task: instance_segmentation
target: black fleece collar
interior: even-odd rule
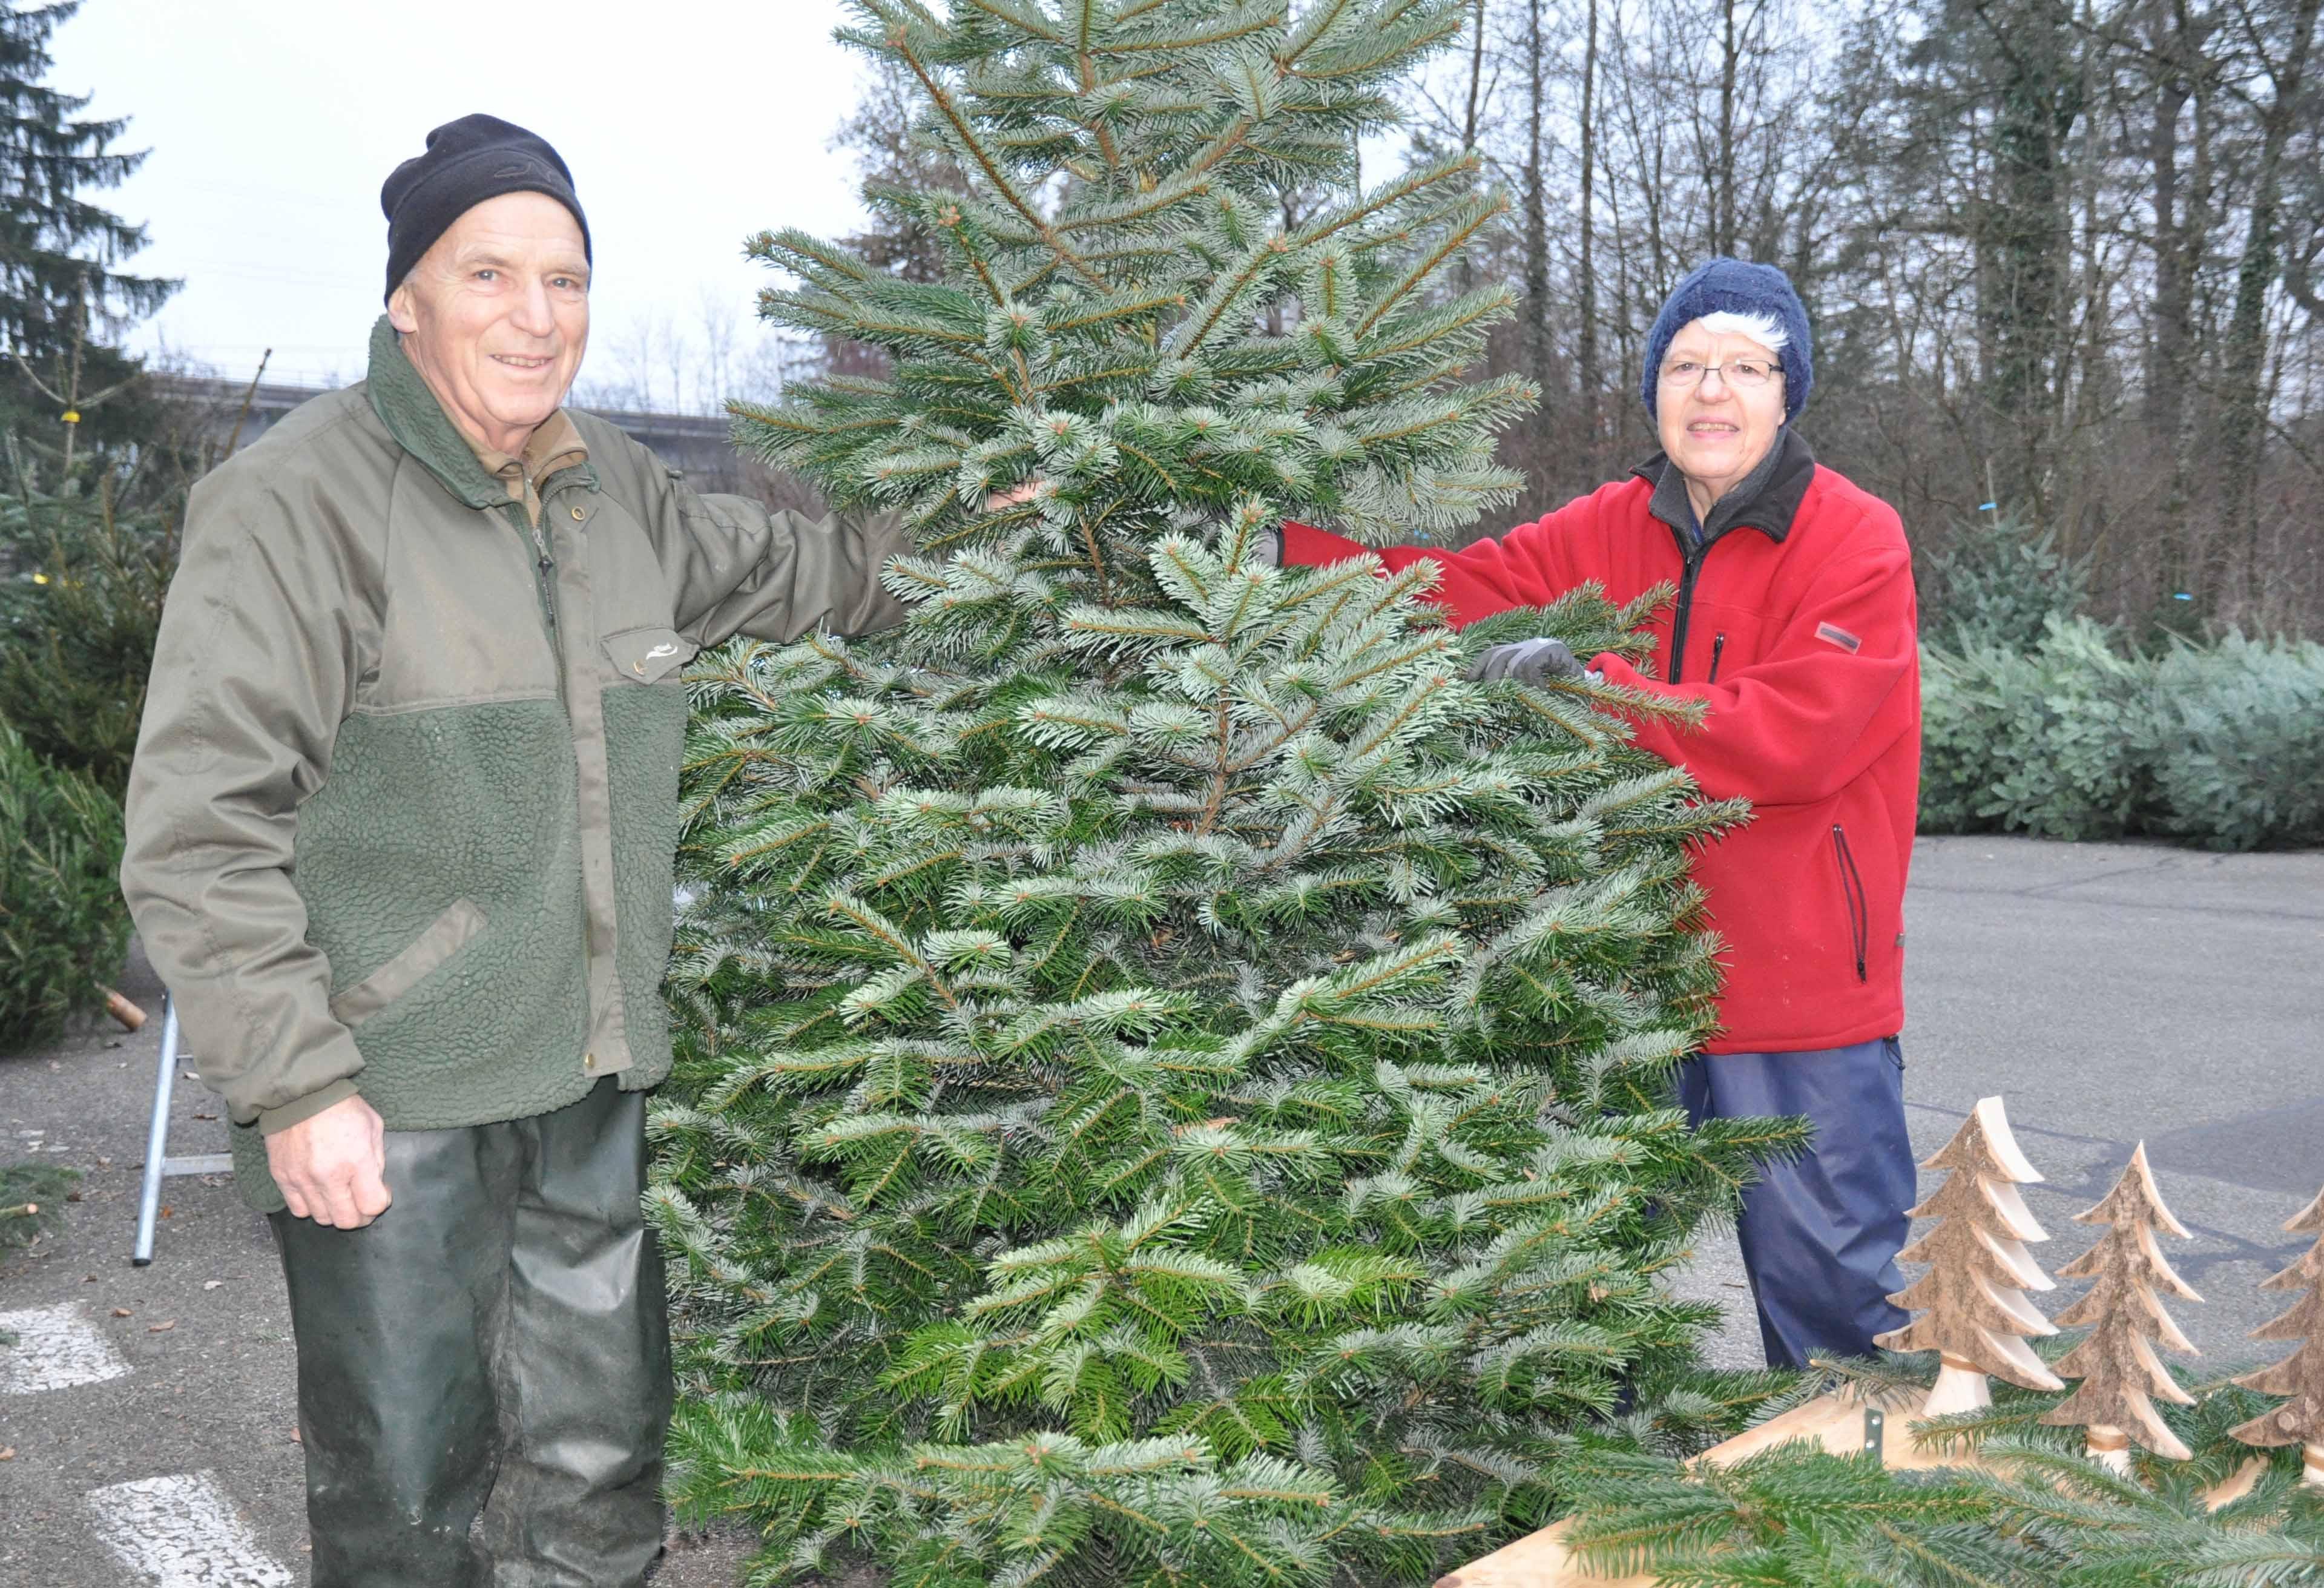
[[[1815,461],[1809,445],[1794,428],[1787,424],[1768,453],[1747,477],[1715,503],[1707,520],[1701,524],[1701,542],[1705,545],[1732,528],[1756,528],[1779,543],[1785,539],[1814,475]],[[1695,521],[1683,475],[1660,450],[1631,472],[1654,485],[1649,513],[1670,527],[1684,540],[1692,536]]]

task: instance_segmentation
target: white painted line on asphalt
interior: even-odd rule
[[[291,1574],[264,1555],[211,1472],[204,1471],[129,1482],[89,1492],[86,1500],[96,1516],[98,1535],[110,1552],[155,1588],[289,1588]]]
[[[76,1303],[0,1314],[0,1334],[13,1334],[17,1339],[14,1346],[0,1345],[0,1394],[29,1394],[103,1381],[128,1374],[130,1367]]]

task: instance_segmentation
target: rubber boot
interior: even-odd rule
[[[663,1519],[659,1492],[671,1389],[661,1260],[640,1211],[645,1165],[642,1094],[622,1094],[610,1077],[576,1104],[533,1119],[441,1131],[387,1132],[385,1177],[394,1205],[369,1227],[346,1232],[275,1214],[298,1346],[300,1415],[307,1462],[314,1588],[631,1588],[659,1552]]]

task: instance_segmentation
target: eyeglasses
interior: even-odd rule
[[[1770,381],[1784,374],[1779,363],[1759,359],[1734,359],[1723,365],[1702,365],[1688,361],[1673,361],[1660,371],[1659,382],[1662,387],[1683,390],[1700,386],[1711,373],[1719,373],[1729,386],[1738,390],[1754,390],[1765,387]]]

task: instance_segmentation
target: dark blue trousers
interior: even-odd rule
[[[1917,1181],[1903,1108],[1903,1057],[1895,1037],[1835,1049],[1697,1056],[1680,1068],[1680,1099],[1692,1121],[1749,1116],[1804,1116],[1815,1129],[1808,1151],[1793,1163],[1769,1165],[1744,1196],[1738,1233],[1770,1365],[1802,1367],[1812,1354],[1874,1355],[1873,1334],[1904,1325],[1908,1316],[1886,1298],[1904,1287],[1895,1257],[1905,1240]]]

